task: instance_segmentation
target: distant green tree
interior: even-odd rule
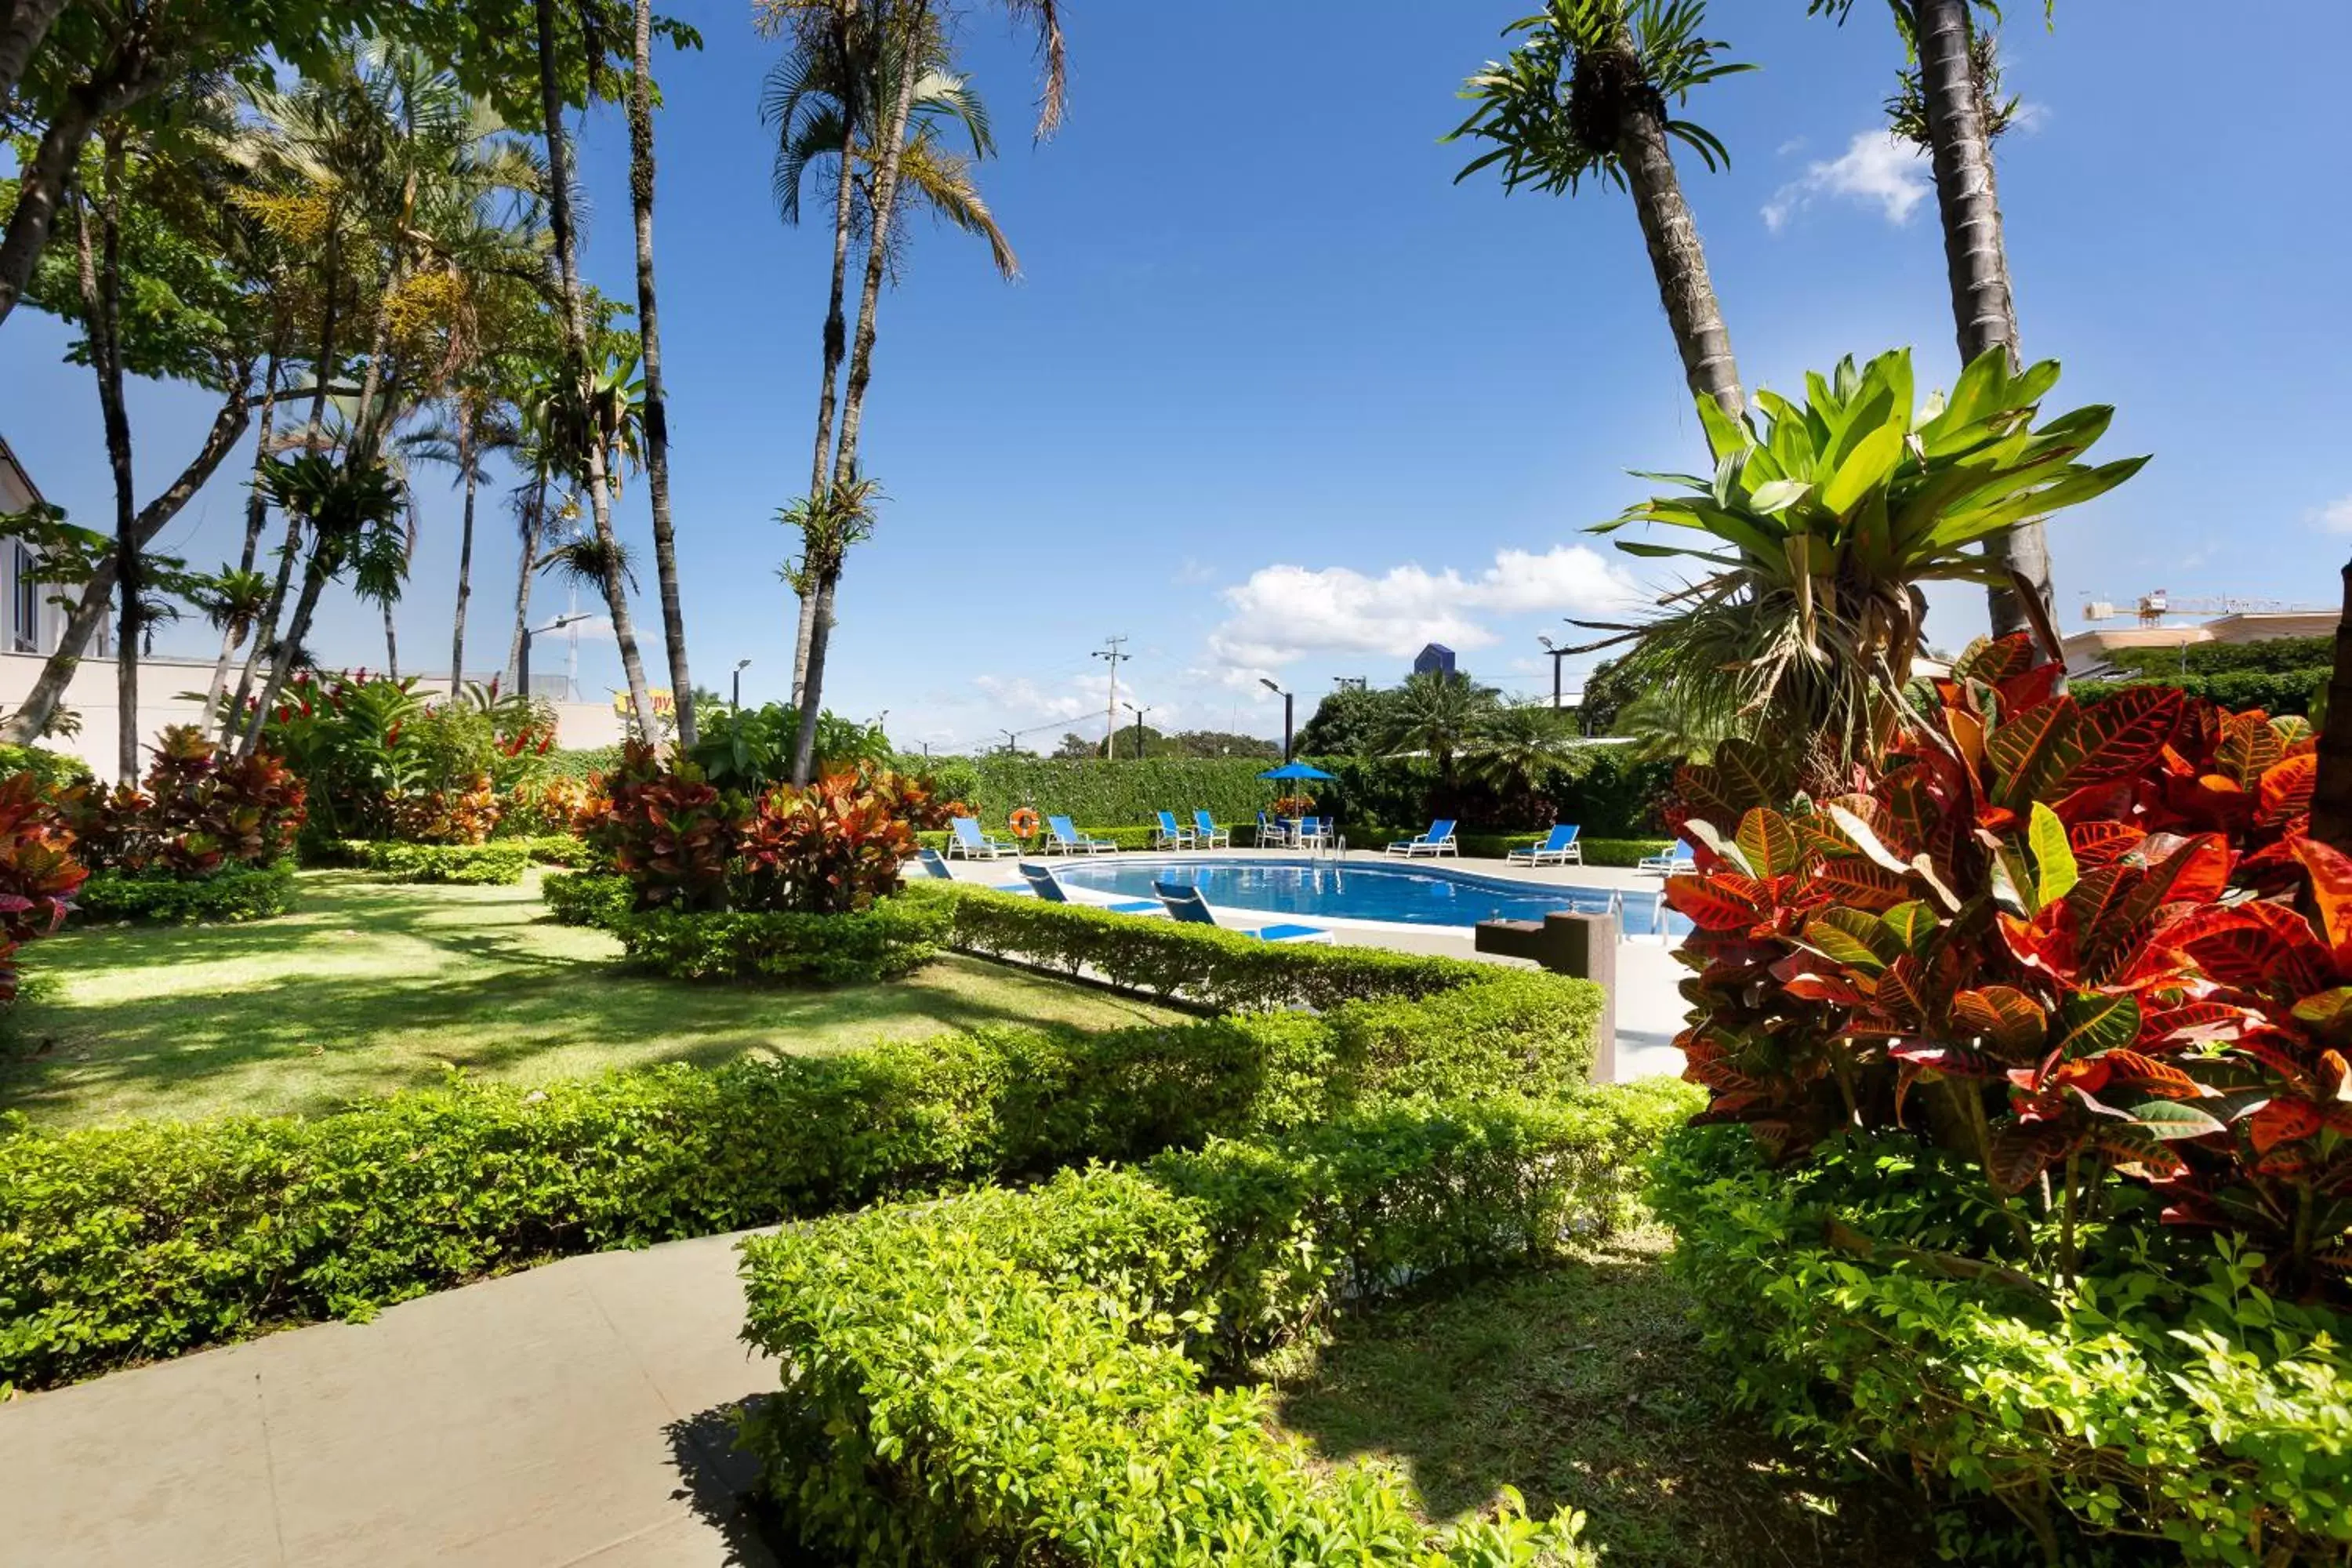
[[[1387,725],[1393,704],[1393,691],[1349,687],[1334,690],[1323,698],[1305,725],[1296,733],[1295,749],[1299,755],[1338,757],[1379,755],[1380,738]]]

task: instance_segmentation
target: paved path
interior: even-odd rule
[[[752,1475],[731,1447],[726,1408],[776,1384],[773,1372],[737,1340],[743,1316],[731,1236],[572,1259],[392,1308],[368,1324],[325,1323],[0,1405],[0,1564],[53,1568],[483,1564],[500,1568],[772,1566],[737,1508]]]

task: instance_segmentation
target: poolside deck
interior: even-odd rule
[[[1675,959],[1671,943],[1647,936],[1621,940],[1617,958],[1615,1079],[1680,1075],[1685,1059],[1671,1043],[1680,1028],[1685,1005],[1676,987],[1686,973]],[[1661,879],[1628,868],[1579,866],[1530,868],[1486,858],[1404,859],[1359,848],[1343,856],[1318,855],[1318,864],[1458,868],[1477,876],[1541,887],[1601,888],[1654,893]],[[1526,966],[1527,961],[1478,953],[1471,938],[1450,928],[1352,921],[1332,922],[1339,941],[1360,945]],[[996,861],[955,859],[949,863],[958,880],[997,886],[1015,879],[1010,858]],[[1191,859],[1244,862],[1299,859],[1306,851],[1244,848],[1169,852]],[[1106,903],[1114,896],[1074,886],[1068,889],[1073,901]],[[1056,864],[1054,857],[1038,857],[1040,863]]]

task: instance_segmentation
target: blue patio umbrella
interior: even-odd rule
[[[1335,780],[1337,776],[1303,762],[1293,762],[1261,773],[1258,776],[1261,780],[1275,781],[1301,780]]]

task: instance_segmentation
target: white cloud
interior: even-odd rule
[[[2324,531],[2336,533],[2352,534],[2352,492],[2313,510],[2310,520]]]
[[[1878,205],[1889,223],[1904,225],[1933,190],[1927,164],[1918,149],[1882,130],[1856,133],[1844,154],[1834,160],[1811,162],[1802,176],[1781,186],[1761,210],[1768,229],[1777,234],[1821,196],[1840,197]]]
[[[1618,610],[1639,595],[1633,581],[1622,569],[1585,545],[1570,545],[1538,554],[1515,550],[1498,552],[1494,564],[1472,579],[1451,568],[1434,574],[1417,564],[1401,565],[1375,578],[1345,567],[1268,566],[1223,592],[1231,613],[1210,636],[1210,648],[1223,661],[1251,675],[1318,653],[1349,653],[1407,657],[1433,640],[1461,650],[1488,646],[1498,640],[1486,616],[1544,612],[1580,616]]]

